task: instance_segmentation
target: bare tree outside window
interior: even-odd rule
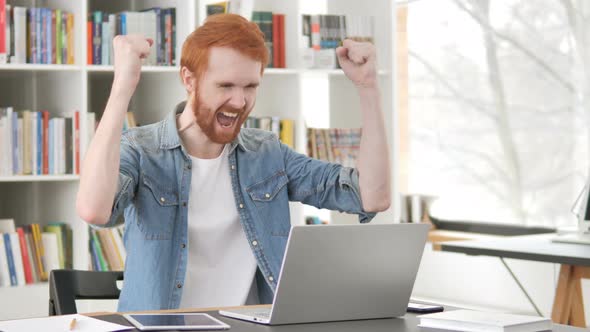
[[[438,196],[430,212],[442,219],[492,222],[555,227],[575,224],[575,218],[570,212],[573,202],[589,176],[590,156],[589,131],[590,95],[590,0],[422,0],[408,3],[408,15],[410,147],[409,191]]]

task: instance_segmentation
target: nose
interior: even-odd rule
[[[237,89],[233,89],[231,97],[228,103],[229,105],[230,106],[237,109],[241,109],[245,107],[246,103],[245,94],[243,90],[239,88],[235,88]]]

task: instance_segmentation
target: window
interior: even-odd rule
[[[444,219],[521,224],[551,227],[576,224],[570,209],[589,175],[590,51],[590,0],[417,0],[400,5],[397,11],[406,11],[407,51],[407,122],[400,124],[407,127],[407,191],[438,196],[431,208],[432,215]]]

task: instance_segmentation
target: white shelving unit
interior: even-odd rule
[[[304,154],[306,149],[305,125],[320,127],[360,127],[359,101],[355,89],[340,70],[306,70],[299,67],[299,43],[302,14],[343,14],[376,16],[376,43],[378,51],[379,76],[386,126],[390,134],[389,141],[393,151],[394,106],[393,74],[393,44],[395,17],[394,1],[373,0],[370,5],[354,0],[299,0],[287,1],[255,0],[254,10],[265,10],[286,14],[285,29],[287,69],[266,69],[253,116],[277,116],[296,120],[296,149]],[[176,7],[176,52],[178,64],[183,40],[204,20],[205,5],[218,0],[16,0],[7,0],[12,6],[45,7],[66,10],[75,13],[75,65],[49,65],[15,64],[0,65],[0,105],[13,107],[17,110],[29,109],[33,110],[48,109],[53,115],[80,110],[82,120],[87,112],[95,112],[99,121],[109,94],[113,76],[113,66],[86,65],[86,21],[88,13],[99,10],[113,13],[128,10],[140,10],[152,7]],[[74,233],[74,269],[88,269],[88,226],[76,215],[75,204],[79,175],[58,176],[22,176],[0,177],[0,218],[14,218],[18,225],[64,221],[71,225]],[[130,105],[140,125],[158,122],[179,102],[186,99],[186,94],[180,82],[178,67],[143,67],[140,83]],[[44,283],[19,287],[0,288],[0,309],[0,320],[47,315],[48,286]],[[304,210],[300,204],[291,204],[292,223],[303,223]],[[397,210],[395,206],[378,216],[376,222],[392,222],[395,218],[393,211]],[[81,121],[81,151],[83,156],[86,146],[86,123]],[[332,223],[356,222],[356,217],[351,218],[333,214]]]

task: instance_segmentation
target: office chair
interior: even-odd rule
[[[51,270],[49,280],[49,316],[71,314],[77,314],[75,299],[119,299],[120,291],[117,287],[116,280],[123,280],[123,272],[119,271],[113,272],[83,271],[79,270]]]

